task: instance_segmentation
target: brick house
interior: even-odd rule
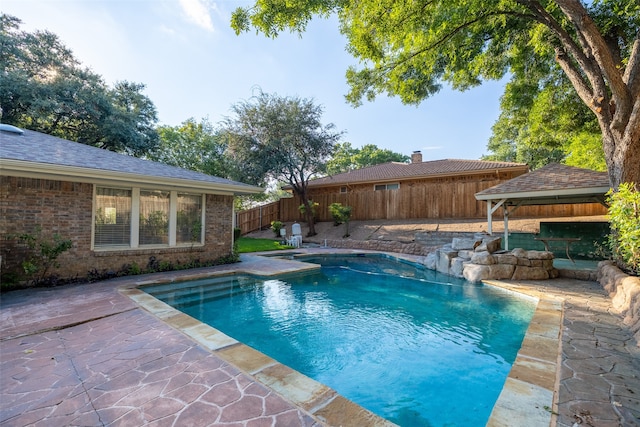
[[[61,268],[53,272],[62,278],[87,277],[89,272],[118,271],[125,265],[137,265],[143,269],[152,261],[176,264],[211,261],[231,254],[233,245],[233,195],[252,194],[262,191],[258,187],[112,152],[47,135],[0,124],[0,251],[3,274],[19,269],[22,249],[13,235],[23,233],[36,233],[40,228],[42,236],[51,239],[54,234],[72,241],[72,248],[60,256]]]

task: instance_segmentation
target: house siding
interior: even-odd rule
[[[91,251],[91,241],[93,197],[93,184],[41,179],[0,176],[0,254],[2,258],[1,274],[19,271],[21,261],[26,253],[10,235],[26,233],[33,234],[40,226],[43,237],[51,239],[56,232],[61,238],[72,240],[72,248],[58,257],[61,267],[48,272],[65,279],[85,278],[92,272],[118,272],[126,265],[136,264],[145,270],[152,256],[158,262],[181,264],[197,260],[205,262],[229,255],[232,251],[232,232],[233,196],[207,195],[205,205],[205,242],[204,246],[105,251]]]

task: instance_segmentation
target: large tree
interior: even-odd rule
[[[333,155],[327,163],[327,173],[331,175],[347,172],[353,170],[384,163],[391,162],[407,162],[409,157],[400,153],[396,153],[387,149],[382,149],[373,144],[369,144],[365,145],[361,148],[353,148],[350,142],[345,142],[337,145]]]
[[[143,93],[144,85],[136,83],[118,82],[112,89],[106,85],[100,76],[81,66],[72,53],[54,34],[47,31],[24,32],[20,30],[21,21],[17,18],[0,13],[0,105],[2,122],[42,132],[89,145],[135,155],[142,155],[156,146],[158,138],[155,128],[157,118],[155,106]]]
[[[548,64],[537,63],[514,70],[514,76],[506,86],[505,91],[501,99],[501,113],[493,128],[493,133],[486,148],[493,153],[482,158],[490,160],[512,161],[526,163],[534,170],[551,162],[562,162],[568,165],[606,171],[601,135],[596,118],[580,100],[564,74],[550,68]]]
[[[235,163],[241,166],[242,182],[265,185],[274,180],[287,182],[305,207],[304,212],[309,228],[308,235],[315,235],[312,201],[308,197],[307,187],[310,179],[324,172],[326,159],[333,153],[335,143],[339,141],[342,132],[334,132],[334,124],[322,125],[321,118],[323,110],[311,100],[294,97],[284,97],[262,93],[247,101],[239,102],[231,108],[235,116],[226,119],[223,125],[222,132],[226,139],[229,155],[233,157]]]
[[[232,18],[232,25],[238,33],[254,27],[272,37],[286,29],[301,32],[315,15],[326,16],[337,12],[342,30],[348,39],[348,50],[363,64],[361,69],[351,68],[347,71],[347,79],[352,89],[346,98],[356,106],[363,98],[372,99],[380,92],[400,96],[404,103],[418,103],[439,90],[443,81],[461,90],[480,84],[483,79],[499,79],[523,61],[522,51],[529,60],[529,47],[533,48],[535,56],[544,62],[553,57],[557,65],[565,74],[581,100],[596,117],[602,136],[602,144],[611,184],[616,187],[623,182],[640,182],[640,28],[640,3],[636,0],[596,0],[583,3],[578,0],[409,0],[403,3],[392,0],[319,0],[311,2],[291,2],[287,0],[259,0],[254,6],[236,9]]]
[[[225,155],[226,147],[224,139],[206,117],[197,122],[194,118],[190,118],[177,126],[161,126],[157,128],[160,141],[156,149],[148,153],[146,157],[152,160],[179,167],[200,172],[219,177],[228,178],[232,175],[230,159]]]

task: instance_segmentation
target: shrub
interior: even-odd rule
[[[52,276],[47,278],[50,268],[59,268],[60,265],[57,259],[61,254],[72,248],[72,241],[68,239],[63,239],[59,234],[54,234],[50,240],[42,235],[42,231],[39,226],[33,234],[25,233],[12,236],[27,248],[27,252],[20,264],[25,274],[27,280],[33,285],[58,281]]]
[[[622,183],[616,192],[612,191],[607,192],[609,208],[609,219],[611,227],[611,234],[609,238],[609,245],[615,260],[620,267],[636,275],[640,274],[640,193],[633,183]]]
[[[349,237],[349,223],[352,210],[352,207],[348,206],[344,206],[340,203],[333,203],[329,206],[329,210],[334,222],[334,226],[337,226],[345,222],[345,233],[343,237]]]
[[[271,222],[271,226],[270,228],[274,233],[276,237],[280,237],[280,231],[283,227],[284,226],[282,222],[280,221],[275,220]]]
[[[309,205],[310,203],[312,216],[314,218],[314,222],[318,220],[317,213],[317,208],[319,207],[319,203],[309,200]],[[307,215],[306,214],[307,207],[305,204],[301,204],[298,209],[303,216],[303,217]]]

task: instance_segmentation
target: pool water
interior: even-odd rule
[[[488,286],[475,284],[379,257],[317,257],[307,260],[324,265],[318,272],[264,279],[245,275],[150,287],[146,291],[182,311],[318,381],[331,387],[344,396],[388,420],[404,426],[452,426],[485,425],[517,353],[535,308],[534,301]]]

